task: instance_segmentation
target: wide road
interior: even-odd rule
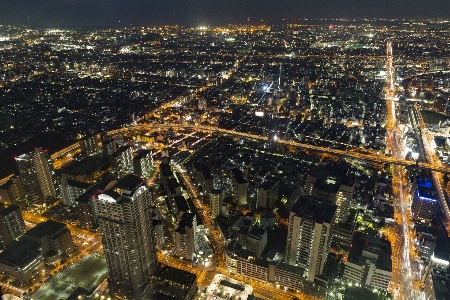
[[[113,135],[120,134],[141,134],[164,129],[175,128],[179,128],[210,132],[216,132],[255,140],[268,141],[268,136],[254,134],[210,126],[190,124],[149,124],[147,125],[139,125],[131,126],[109,131],[109,134]],[[357,149],[347,151],[336,149],[318,146],[297,142],[280,139],[278,139],[277,143],[315,152],[325,153],[338,156],[351,158],[363,161],[369,161],[381,164],[386,163],[404,166],[415,166],[416,162],[403,159],[403,158],[394,156],[390,157],[357,152]],[[418,162],[418,166],[421,168],[439,172],[450,173],[450,167],[431,163]]]

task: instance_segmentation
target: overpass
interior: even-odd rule
[[[355,152],[351,150],[342,150],[329,148],[291,141],[279,139],[278,138],[277,143],[315,152],[325,153],[341,157],[346,157],[363,161],[367,161],[381,164],[386,163],[410,167],[416,166],[422,169],[439,172],[450,173],[450,167],[446,166],[441,166],[425,162],[420,162],[416,164],[416,162],[392,157],[381,156]],[[216,132],[255,140],[268,141],[268,136],[258,135],[210,126],[186,124],[151,124],[147,125],[139,125],[131,126],[109,131],[108,133],[112,135],[119,134],[136,134],[172,128],[196,130],[210,132]]]

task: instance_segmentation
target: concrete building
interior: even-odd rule
[[[284,287],[295,291],[299,291],[303,290],[303,278],[305,271],[303,268],[298,267],[289,265],[282,263],[273,262],[269,264],[268,275],[268,281],[274,283],[282,288]]]
[[[46,151],[43,151],[42,148],[35,148],[35,151],[27,154],[23,154],[15,158],[20,175],[19,174],[24,190],[24,195],[28,200],[31,203],[36,206],[42,206],[48,198],[56,197],[56,191],[53,183],[51,162]]]
[[[158,250],[161,250],[163,247],[165,243],[164,227],[163,223],[164,224],[161,220],[154,219],[152,220],[154,231],[155,240],[156,244],[155,245]]]
[[[62,176],[60,180],[61,182],[61,192],[63,200],[64,205],[69,206],[73,206],[76,204],[75,200],[79,197],[92,187],[92,185],[87,183],[69,179],[64,176]]]
[[[234,198],[235,201],[240,205],[247,205],[248,181],[242,176],[242,172],[238,169],[233,169],[232,171],[233,173],[231,181],[232,181],[232,194]]]
[[[25,231],[25,224],[19,207],[15,205],[10,205],[7,207],[3,206],[0,202],[0,250],[3,249],[12,242],[19,239],[23,235]]]
[[[22,238],[18,241],[15,241],[8,246],[4,251],[0,253],[0,274],[7,274],[16,277],[21,285],[29,282],[38,274],[45,269],[44,258],[42,254],[42,248],[41,243]]]
[[[185,196],[175,196],[172,201],[171,206],[173,209],[172,213],[173,212],[176,216],[176,218],[179,222],[180,221],[183,215],[190,212],[190,209],[188,203],[184,197]]]
[[[132,147],[130,146],[121,146],[117,151],[110,155],[110,157],[111,165],[115,173],[119,176],[125,176],[125,175],[133,173],[133,154]]]
[[[42,252],[46,260],[51,260],[58,259],[63,256],[67,257],[67,256],[75,251],[75,247],[73,243],[72,237],[70,232],[66,225],[62,223],[50,220],[40,223],[26,232],[23,238],[42,244]]]
[[[268,272],[269,262],[251,259],[248,259],[248,257],[242,257],[234,253],[230,253],[228,252],[226,256],[226,264],[228,272],[234,274],[242,275],[250,277],[261,280],[266,281],[268,280]]]
[[[353,241],[352,246],[349,252],[348,259],[345,263],[343,278],[350,281],[382,290],[387,290],[392,274],[391,244],[387,241],[361,233],[356,233]]]
[[[249,285],[227,277],[221,274],[216,274],[213,279],[211,283],[207,288],[206,295],[206,299],[212,299],[223,300],[234,299],[245,300],[249,299],[253,293],[253,288]]]
[[[151,151],[149,150],[141,149],[137,151],[136,155],[133,159],[133,164],[134,174],[139,177],[144,178],[150,178],[151,175],[153,171],[154,166],[153,161],[153,156]]]
[[[97,215],[94,204],[94,193],[93,189],[88,190],[76,199],[75,199],[77,215],[77,227],[89,230],[94,229],[98,227],[98,220]]]
[[[186,213],[182,216],[175,233],[175,240],[176,252],[178,256],[183,257],[190,260],[194,260],[195,250],[195,236],[197,224],[196,218],[195,214],[191,213]]]
[[[221,207],[223,203],[223,191],[218,189],[212,189],[210,195],[209,194],[210,200],[210,209],[212,217],[215,218],[219,216],[221,212]]]
[[[102,235],[102,241],[108,269],[108,285],[112,294],[133,299],[148,299],[150,282],[150,277],[156,274],[158,266],[152,222],[151,209],[151,191],[140,178],[134,175],[127,175],[111,187],[107,187],[94,201],[96,210],[98,214],[99,227]]]
[[[267,230],[263,227],[257,226],[253,226],[252,228],[247,235],[246,240],[246,250],[255,254],[256,257],[260,257],[267,245]]]
[[[194,299],[197,293],[198,289],[197,282],[196,283],[197,277],[195,274],[185,271],[168,266],[164,266],[156,276],[152,283],[152,291],[153,293],[150,299],[166,299],[189,300]]]
[[[87,155],[93,155],[101,152],[100,151],[97,135],[87,135],[85,136],[79,140],[79,144],[81,149],[81,152]]]
[[[290,212],[289,221],[288,237],[286,245],[286,262],[290,265],[299,266],[305,269],[306,276],[309,281],[314,281],[315,276],[322,274],[329,251],[331,243],[333,231],[333,226],[337,207],[333,204],[310,196],[301,196],[296,203]]]
[[[272,209],[274,206],[278,201],[278,196],[279,182],[267,181],[263,182],[257,191],[258,201],[258,208],[265,208]]]
[[[345,222],[349,214],[349,210],[353,200],[353,196],[355,177],[349,173],[347,163],[339,162],[334,166],[329,166],[321,168],[316,168],[312,169],[307,177],[307,181],[305,185],[306,193],[317,198],[331,202],[337,206],[335,222]]]
[[[24,191],[20,177],[14,176],[2,184],[0,186],[0,201],[6,203],[13,204],[18,200],[24,195]]]

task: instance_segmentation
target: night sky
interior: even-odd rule
[[[433,17],[450,18],[450,0],[53,0],[0,0],[0,24],[20,24],[43,27],[82,26],[114,26],[123,27],[131,25],[169,25],[173,24],[188,25],[223,25],[231,23],[246,23],[246,18],[249,17],[254,25],[258,20],[263,20],[267,25],[283,18],[352,17],[393,17],[397,18],[410,17]]]

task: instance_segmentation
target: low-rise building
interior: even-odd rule
[[[75,251],[75,246],[74,246],[71,234],[69,230],[65,224],[51,220],[49,220],[44,222],[37,225],[29,230],[25,233],[24,238],[28,239],[41,244],[44,256],[51,255],[53,258],[55,250],[59,256],[66,256],[70,254]]]
[[[168,266],[164,266],[154,278],[152,282],[152,286],[153,294],[150,299],[166,299],[189,300],[193,299],[197,292],[198,288],[196,280],[197,280],[197,276],[195,274],[185,271]]]
[[[44,269],[45,265],[43,256],[41,243],[22,238],[18,241],[15,241],[8,246],[4,251],[0,253],[0,273],[4,274],[8,274],[16,277],[21,285],[22,285],[28,282],[36,275]]]
[[[350,281],[364,285],[368,285],[381,290],[387,290],[392,274],[391,244],[386,240],[382,239],[358,232],[354,237],[345,266],[343,278]]]

